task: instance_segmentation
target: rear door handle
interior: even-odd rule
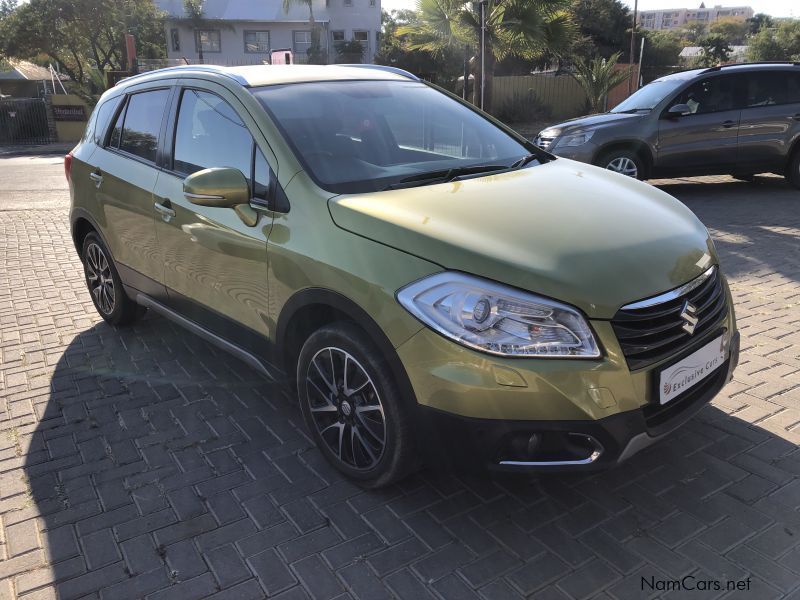
[[[96,172],[93,172],[89,174],[90,179],[95,183],[96,188],[100,187],[103,181],[103,177],[100,173]]]
[[[735,126],[736,124],[736,122],[731,120],[727,120],[722,123],[722,126],[725,128],[730,128]]]
[[[174,210],[168,206],[170,200],[163,200],[164,204],[157,202],[154,205],[155,210],[161,214],[162,218],[165,222],[169,222],[177,214]]]

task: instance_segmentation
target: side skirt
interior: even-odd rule
[[[204,327],[178,313],[144,293],[138,292],[135,297],[137,303],[152,310],[202,338],[208,342],[237,357],[272,381],[280,381],[282,378],[279,370],[248,351],[216,334]]]

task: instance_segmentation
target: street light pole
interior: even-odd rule
[[[634,61],[636,29],[638,8],[638,0],[634,0],[633,20],[631,37],[629,58],[630,70],[628,84],[628,94],[632,94],[632,74]]]

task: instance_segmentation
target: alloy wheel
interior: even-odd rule
[[[325,347],[318,351],[311,360],[306,375],[308,406],[314,424],[321,438],[336,458],[348,466],[358,470],[369,470],[377,465],[384,453],[386,444],[386,425],[384,409],[376,386],[360,362],[347,352],[337,347]]]
[[[635,178],[638,176],[638,168],[636,164],[632,159],[623,156],[615,158],[609,162],[606,168],[613,171]]]
[[[90,292],[95,300],[97,306],[103,314],[108,315],[113,312],[115,304],[115,291],[113,279],[108,260],[102,248],[96,244],[92,243],[87,247],[85,265],[87,282]]]

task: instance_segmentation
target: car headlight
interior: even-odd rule
[[[455,272],[441,272],[425,278],[400,289],[397,294],[398,301],[412,314],[429,327],[460,344],[492,355],[566,358],[579,358],[600,357],[600,352],[587,321],[576,309],[564,304],[488,280]]]
[[[592,138],[594,131],[587,131],[568,135],[566,135],[556,142],[556,146],[561,147],[579,146],[585,144]]]

